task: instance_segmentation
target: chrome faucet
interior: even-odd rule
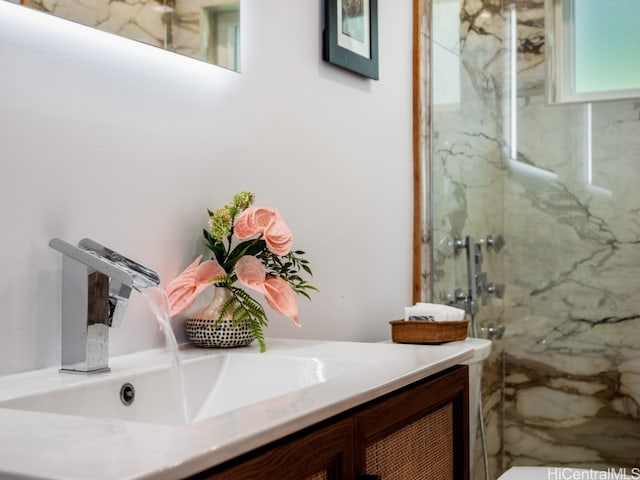
[[[90,239],[83,239],[75,246],[54,237],[48,245],[63,254],[62,269],[62,327],[61,372],[82,373],[95,373],[109,371],[108,362],[108,339],[109,327],[118,327],[121,323],[132,289],[138,290],[159,285],[160,281],[157,273],[117,253]]]

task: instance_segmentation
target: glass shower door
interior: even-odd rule
[[[494,342],[492,357],[485,363],[483,393],[492,476],[513,465],[562,465],[586,468],[637,467],[640,461],[640,299],[637,293],[640,286],[640,170],[637,166],[640,150],[640,104],[634,99],[587,104],[547,105],[545,91],[545,43],[544,2],[432,0],[432,33],[433,71],[431,153],[432,276],[433,301],[446,302],[456,288],[467,285],[465,260],[453,250],[454,238],[469,235],[481,240],[488,235],[504,234],[507,246],[498,254],[483,247],[483,265],[491,281],[506,284],[504,300],[493,298],[478,311],[478,325],[505,325],[505,336]],[[477,468],[473,478],[485,477]]]

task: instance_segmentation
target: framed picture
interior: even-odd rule
[[[323,59],[329,62],[364,76],[377,80],[379,76],[378,69],[378,25],[377,0],[324,0],[325,23],[323,35]]]

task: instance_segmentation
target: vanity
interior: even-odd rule
[[[267,446],[196,475],[193,479],[270,479],[277,478],[289,480],[352,479],[393,479],[420,478],[425,480],[466,479],[469,458],[464,439],[468,438],[467,407],[467,366],[458,366],[447,370],[305,429]]]
[[[53,368],[0,377],[0,478],[87,479],[178,479],[342,479],[409,478],[417,470],[423,479],[468,479],[469,398],[468,367],[463,364],[474,356],[474,343],[470,340],[434,346],[282,339],[267,339],[268,351],[262,355],[252,346],[224,351],[183,347],[180,351],[182,379],[171,365],[163,348],[110,359],[111,372],[89,376],[61,374]],[[125,390],[124,399],[136,398],[128,405],[122,404],[125,385],[131,385],[135,391]]]

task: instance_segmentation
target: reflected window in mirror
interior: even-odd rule
[[[137,0],[133,2],[118,0],[93,0],[89,2],[81,0],[2,0],[15,3],[104,31],[149,44],[236,71],[240,71],[240,0]]]
[[[640,2],[636,0],[607,0],[606,5],[600,0],[548,0],[545,5],[546,36],[549,52],[546,56],[547,66],[547,94],[549,103],[587,102],[640,97],[640,64],[634,60],[640,47],[640,33],[637,26],[640,15]]]
[[[240,71],[240,12],[237,4],[227,4],[208,7],[203,8],[202,29],[202,48],[204,58],[211,63],[236,71]]]

